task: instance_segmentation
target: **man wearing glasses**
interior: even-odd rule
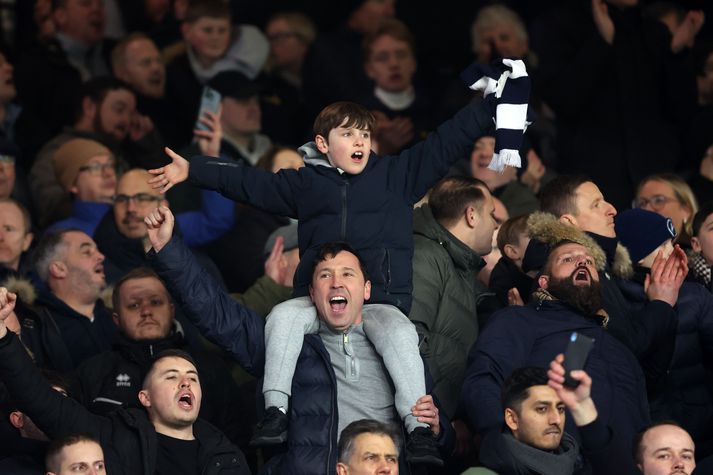
[[[54,230],[75,228],[85,232],[88,236],[93,236],[96,226],[111,207],[116,188],[116,173],[114,156],[109,149],[97,141],[81,138],[76,138],[65,143],[53,154],[53,162],[56,176],[64,191],[73,197],[71,216],[50,226],[48,230]]]
[[[113,199],[113,212],[105,214],[97,226],[94,237],[101,252],[105,254],[107,260],[105,264],[108,282],[114,283],[127,272],[137,267],[146,265],[144,250],[144,241],[147,237],[147,230],[143,220],[153,210],[159,206],[169,206],[165,196],[152,188],[147,182],[151,176],[145,169],[133,169],[128,171],[119,179]],[[232,226],[234,218],[232,204],[226,209],[225,204],[215,202],[223,199],[216,193],[203,193],[203,204],[201,210],[181,213],[177,216],[179,231],[188,246],[195,247],[207,244]],[[213,269],[215,274],[220,275],[213,263],[206,258],[202,263]]]

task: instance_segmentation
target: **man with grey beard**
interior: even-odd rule
[[[575,332],[594,339],[595,343],[583,368],[592,378],[592,398],[602,419],[624,443],[629,444],[636,432],[650,421],[644,376],[635,356],[621,343],[607,332],[608,316],[603,310],[598,268],[600,263],[593,248],[566,240],[552,245],[545,265],[537,281],[539,288],[527,306],[511,306],[496,313],[485,327],[472,351],[462,394],[462,401],[472,427],[482,435],[491,430],[499,430],[503,423],[503,410],[500,399],[502,383],[516,368],[531,366],[546,368],[555,355],[564,352],[571,335]],[[683,270],[676,259],[658,259],[652,272],[675,280]],[[579,431],[569,418],[565,430],[579,440]]]

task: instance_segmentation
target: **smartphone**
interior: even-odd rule
[[[207,86],[205,86],[202,91],[200,107],[196,121],[195,128],[199,130],[208,130],[207,126],[200,121],[206,111],[217,113],[220,107],[221,100],[222,98],[220,93],[213,89]]]
[[[565,353],[565,358],[563,364],[565,371],[565,380],[564,385],[572,388],[576,388],[580,382],[570,377],[570,371],[583,369],[587,359],[595,340],[579,333],[573,332],[570,337]]]

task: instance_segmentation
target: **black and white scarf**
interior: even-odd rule
[[[461,73],[461,77],[470,89],[483,92],[484,99],[493,93],[496,105],[494,121],[496,126],[495,139],[496,139],[495,152],[488,168],[501,173],[506,166],[521,168],[521,159],[519,151],[522,144],[523,134],[529,124],[527,120],[528,104],[530,89],[530,80],[523,61],[512,59],[500,59],[489,65],[474,63]]]

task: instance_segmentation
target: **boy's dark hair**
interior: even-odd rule
[[[509,408],[520,414],[522,402],[526,400],[529,396],[529,387],[536,386],[547,385],[548,379],[547,372],[544,368],[536,367],[523,367],[515,370],[504,382],[502,387],[501,400],[503,409]]]
[[[527,222],[530,215],[528,213],[510,218],[503,223],[498,230],[497,241],[497,245],[504,257],[505,253],[504,249],[507,244],[514,245],[519,243],[520,236],[527,232]]]
[[[365,281],[369,280],[368,272],[365,264],[359,253],[350,245],[348,243],[341,241],[336,241],[334,242],[329,242],[321,245],[318,253],[313,262],[313,273],[319,263],[335,257],[339,252],[348,252],[356,256]]]
[[[83,115],[83,102],[85,98],[89,98],[95,104],[100,105],[105,99],[109,92],[120,90],[126,90],[134,94],[130,86],[124,82],[111,76],[99,76],[89,80],[82,85],[79,103],[75,112],[75,120],[78,120]]]
[[[142,384],[142,388],[146,387],[147,383],[151,376],[157,362],[165,358],[172,357],[182,358],[190,363],[195,367],[198,373],[198,366],[192,356],[188,352],[178,349],[171,348],[162,351],[157,354],[153,359],[150,366],[147,371]]]
[[[656,427],[667,425],[671,425],[685,430],[679,423],[673,420],[662,420],[653,423],[647,426],[635,435],[632,446],[633,450],[633,454],[634,460],[636,464],[642,463],[643,457],[644,447],[642,443],[643,442],[643,438],[648,431]]]
[[[186,23],[193,23],[202,18],[226,18],[230,20],[231,17],[230,6],[228,2],[224,0],[190,0],[187,6],[184,21]]]
[[[341,126],[348,127],[354,127],[371,132],[375,130],[376,121],[373,115],[367,109],[360,105],[352,102],[346,102],[342,101],[333,103],[325,107],[319,114],[315,120],[313,127],[313,132],[317,135],[324,137],[325,141],[328,141],[329,132],[333,129]]]
[[[351,423],[342,430],[338,443],[338,461],[342,463],[347,463],[351,457],[354,446],[355,439],[360,435],[364,433],[388,436],[394,443],[398,454],[398,433],[392,425],[380,422],[370,419],[361,419]]]
[[[540,207],[541,211],[553,214],[559,218],[565,214],[577,215],[578,211],[576,203],[576,191],[578,187],[587,182],[591,182],[590,178],[584,175],[560,175],[544,186],[540,192]]]
[[[692,236],[698,236],[701,228],[706,219],[713,213],[713,200],[708,202],[704,203],[696,214],[692,222]]]
[[[396,40],[407,43],[414,57],[416,53],[416,46],[414,36],[406,25],[401,21],[394,19],[389,19],[382,22],[376,30],[366,36],[362,43],[362,49],[364,57],[364,62],[369,61],[373,44],[379,39],[384,36],[388,36]]]
[[[142,278],[155,278],[166,288],[165,283],[153,269],[146,267],[139,267],[131,270],[121,277],[115,284],[112,293],[112,304],[114,312],[118,313],[120,301],[120,290],[124,283],[130,280]]]
[[[48,446],[45,458],[45,469],[49,472],[59,473],[61,470],[59,456],[64,448],[83,442],[92,442],[100,445],[99,441],[92,435],[84,433],[72,434],[63,436],[52,441]]]
[[[429,196],[428,203],[432,213],[437,222],[443,226],[448,227],[458,222],[467,206],[474,206],[479,213],[481,212],[485,198],[484,189],[488,189],[487,185],[482,181],[472,177],[462,176],[451,176],[443,179],[434,186]]]

